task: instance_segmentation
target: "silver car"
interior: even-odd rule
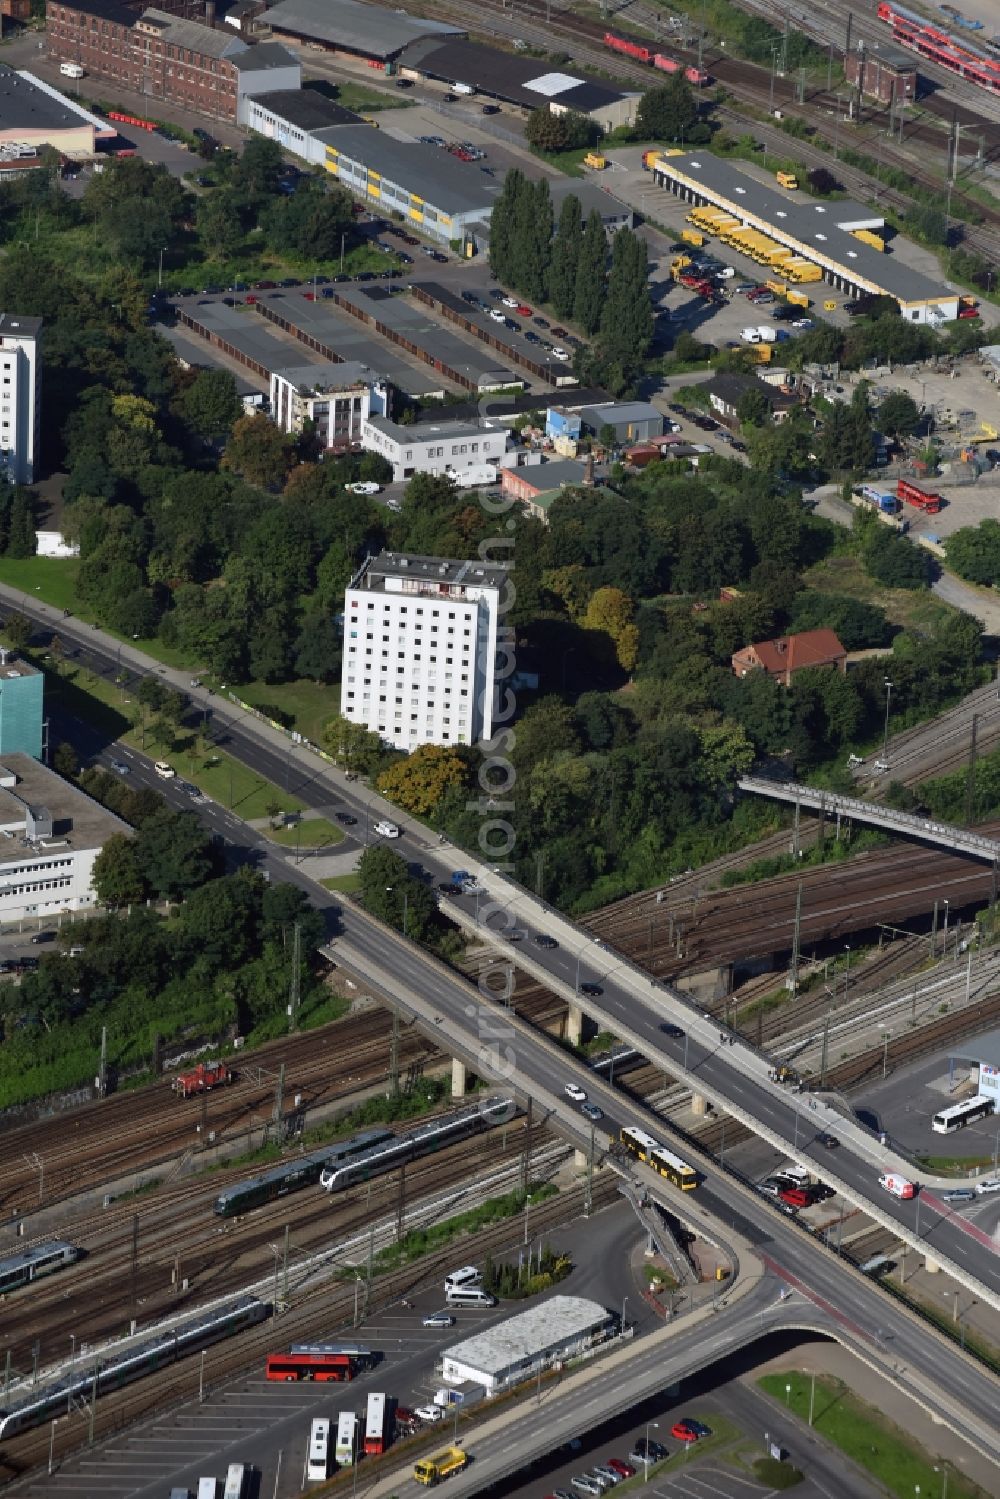
[[[571,1486],[580,1492],[599,1499],[604,1490],[601,1484],[592,1475],[580,1475],[571,1477]]]

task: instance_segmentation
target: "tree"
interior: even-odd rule
[[[200,370],[182,396],[179,404],[182,417],[188,427],[198,436],[209,439],[227,435],[240,415],[242,408],[233,375],[227,370]]]
[[[985,519],[977,527],[962,527],[943,541],[949,565],[964,579],[992,587],[1000,578],[1000,522],[993,519]]]
[[[294,668],[296,676],[311,679],[317,682],[333,682],[340,676],[342,653],[341,634],[330,613],[317,612],[304,616],[294,650]]]
[[[26,615],[18,611],[12,611],[6,615],[2,625],[2,631],[12,649],[16,650],[24,648],[29,642],[34,631],[34,622]]]
[[[250,483],[266,489],[276,489],[284,482],[292,460],[292,443],[265,414],[256,413],[239,419],[234,423],[222,462],[224,467],[242,476]]]
[[[646,91],[641,97],[636,116],[636,130],[640,137],[693,144],[700,143],[708,138],[708,130],[698,122],[698,107],[693,91],[681,71],[670,77],[668,81]]]
[[[164,805],[161,810],[144,822],[136,837],[136,860],[144,880],[153,894],[164,898],[181,899],[208,880],[214,870],[210,836],[202,827],[192,812],[174,813]]]
[[[597,630],[608,635],[614,643],[616,657],[623,670],[630,672],[634,670],[637,658],[639,634],[634,621],[635,609],[633,601],[617,587],[603,587],[596,590],[589,602],[583,622],[584,628]]]
[[[837,178],[826,167],[818,167],[810,170],[807,176],[810,191],[819,196],[827,196],[840,190],[841,185]]]
[[[196,227],[207,254],[212,258],[229,258],[243,241],[244,233],[239,214],[239,206],[234,196],[226,192],[213,192],[199,200],[196,217]]]
[[[74,746],[66,741],[61,741],[56,745],[53,755],[53,769],[59,775],[67,779],[72,779],[78,774],[80,764],[78,755]]]
[[[619,364],[627,382],[637,374],[652,341],[653,319],[649,290],[646,241],[628,229],[622,229],[614,235],[612,262],[603,309],[600,318],[599,350],[602,358]]]
[[[375,769],[384,756],[384,748],[380,736],[364,726],[338,715],[325,724],[322,734],[323,746],[350,771],[366,773]]]
[[[511,270],[513,262],[514,226],[519,199],[526,185],[526,180],[520,168],[514,167],[507,171],[502,188],[491,213],[489,256],[490,269],[494,277],[503,284],[511,284]]]
[[[889,587],[913,589],[927,586],[930,575],[930,557],[905,537],[889,530],[872,518],[862,554],[865,567],[873,578]]]
[[[756,428],[769,423],[771,414],[771,408],[763,392],[751,387],[744,391],[737,404],[737,418],[741,424]]]
[[[455,749],[433,744],[425,744],[414,750],[407,758],[396,763],[378,777],[377,786],[382,793],[405,810],[419,816],[432,815],[449,789],[465,787],[469,779],[469,771],[465,760]]]
[[[577,149],[593,144],[598,138],[599,128],[594,121],[583,115],[572,111],[557,115],[552,113],[546,106],[531,111],[525,124],[524,135],[532,149],[547,154],[557,154],[563,151]]]
[[[890,393],[877,409],[877,421],[882,432],[894,437],[912,434],[920,424],[921,420],[920,410],[913,398],[906,391],[895,390]]]
[[[944,210],[936,205],[915,204],[907,210],[905,217],[906,228],[917,238],[934,245],[944,245],[948,243],[949,235],[947,218]]]
[[[389,848],[379,845],[364,850],[358,865],[358,872],[365,908],[373,915],[402,932],[405,920],[406,934],[418,941],[425,937],[435,918],[436,908],[434,893],[424,882],[410,874],[405,860]]]
[[[25,488],[17,487],[14,493],[6,551],[6,556],[14,558],[26,558],[35,556],[37,546],[35,533],[33,509],[30,494]]]
[[[149,889],[141,867],[135,840],[130,835],[114,834],[106,841],[94,862],[92,880],[98,900],[105,906],[115,908],[140,902],[146,898]]]
[[[352,236],[354,222],[349,195],[341,187],[327,192],[321,183],[309,181],[291,196],[275,196],[264,216],[263,228],[268,244],[279,252],[290,252],[317,260],[331,259],[339,254],[342,236]]]
[[[549,299],[559,317],[568,319],[573,315],[577,271],[582,239],[582,213],[580,201],[573,193],[564,199],[560,212],[558,225],[552,246],[549,269],[548,288]]]
[[[597,209],[591,211],[583,232],[578,260],[573,316],[576,323],[589,335],[593,335],[599,326],[605,297],[605,269],[607,257],[607,244],[604,227]]]

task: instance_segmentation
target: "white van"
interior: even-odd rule
[[[213,1475],[199,1478],[197,1494],[197,1499],[217,1499],[218,1487],[218,1481]]]
[[[246,1488],[246,1470],[244,1465],[237,1463],[229,1464],[224,1492],[224,1499],[244,1499]]]
[[[444,1286],[446,1293],[460,1287],[479,1284],[482,1278],[481,1273],[476,1267],[470,1265],[459,1269],[447,1275],[445,1279]]]
[[[65,62],[60,65],[60,75],[75,79],[82,79],[85,75],[85,71],[83,67],[77,63]]]
[[[464,1286],[446,1290],[446,1301],[449,1306],[468,1306],[488,1308],[495,1307],[497,1303],[496,1298],[478,1287]]]

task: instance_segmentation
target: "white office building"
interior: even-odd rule
[[[403,426],[383,417],[372,417],[363,424],[361,441],[364,448],[379,453],[393,465],[393,481],[406,480],[419,473],[453,477],[459,482],[464,471],[479,471],[489,465],[500,465],[507,448],[508,434],[504,428],[487,428],[468,423],[448,422]]]
[[[290,434],[299,434],[307,420],[313,423],[317,438],[326,449],[343,450],[361,445],[364,424],[371,414],[385,412],[388,396],[385,384],[361,362],[352,362],[290,366],[273,370],[270,375],[270,414],[281,430]]]
[[[506,568],[479,562],[383,553],[367,560],[346,590],[341,712],[345,718],[363,725],[397,748],[410,752],[423,744],[470,744],[493,734],[498,615],[508,576]]]
[[[0,924],[31,918],[45,918],[94,907],[96,899],[92,881],[93,865],[104,843],[114,834],[130,834],[131,827],[26,753],[5,753],[0,769]]]
[[[0,313],[0,471],[14,484],[29,484],[34,481],[39,445],[42,318]]]

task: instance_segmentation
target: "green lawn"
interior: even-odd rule
[[[404,96],[405,91],[400,91],[397,96],[367,89],[362,85],[350,82],[336,84],[336,102],[346,109],[361,113],[410,107],[415,102]]]
[[[841,1382],[822,1377],[816,1379],[814,1426],[818,1433],[837,1447],[899,1499],[913,1499],[914,1494],[937,1496],[942,1490],[941,1466],[916,1441],[912,1431],[903,1431],[880,1412],[853,1396]],[[792,1372],[763,1376],[759,1382],[762,1389],[808,1421],[811,1377]],[[988,1499],[984,1492],[948,1466],[950,1499]]]
[[[304,804],[297,798],[283,791],[236,760],[220,751],[213,749],[208,756],[199,758],[191,769],[183,754],[174,755],[177,765],[208,796],[246,821],[268,817],[274,805],[286,812],[304,811]]]
[[[317,848],[340,844],[344,839],[344,833],[339,827],[324,818],[301,819],[297,824],[276,829],[267,829],[267,836],[271,841],[287,847]]]
[[[0,583],[28,594],[37,594],[41,599],[57,608],[69,609],[80,618],[91,621],[93,616],[77,609],[75,594],[76,579],[79,567],[79,559],[59,559],[35,557],[27,559],[0,558]]]
[[[234,689],[238,696],[267,715],[286,722],[313,743],[321,743],[323,725],[339,713],[339,687],[303,680],[273,685],[253,682]]]
[[[321,885],[329,891],[352,894],[360,890],[361,886],[360,875],[355,872],[331,877],[319,881]]]

